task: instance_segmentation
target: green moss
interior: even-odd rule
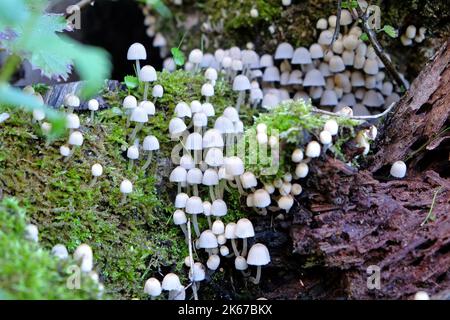
[[[12,198],[6,198],[0,202],[0,299],[44,299],[48,300],[57,299],[96,299],[99,294],[97,285],[88,277],[82,276],[79,290],[71,290],[66,285],[68,278],[71,274],[67,269],[74,261],[58,261],[55,257],[51,256],[49,251],[43,249],[37,244],[24,239],[24,234],[26,223],[25,210],[21,208],[16,200]]]

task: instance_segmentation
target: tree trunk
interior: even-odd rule
[[[294,212],[290,229],[294,254],[288,259],[299,259],[291,269],[308,266],[313,267],[291,276],[281,289],[275,289],[265,296],[271,298],[291,298],[408,299],[421,289],[438,298],[450,298],[450,276],[449,270],[450,264],[450,130],[444,131],[449,128],[450,102],[450,41],[448,41],[424,69],[381,128],[381,133],[374,156],[369,157],[366,169],[356,171],[339,161],[330,158],[319,161],[310,175],[305,192],[298,200],[299,204]],[[400,180],[389,177],[389,166],[397,160],[404,160],[408,166],[407,178]],[[368,266],[380,267],[380,288],[370,289],[371,280]],[[275,259],[274,268],[281,268],[283,258]]]

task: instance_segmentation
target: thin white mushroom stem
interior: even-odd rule
[[[189,257],[190,269],[193,273],[194,267],[194,263],[192,245],[191,226],[190,219],[188,219],[187,226],[187,235],[188,245]],[[194,296],[194,300],[198,300],[198,296],[197,289],[195,285],[195,280],[192,284],[193,292]],[[194,214],[193,221],[196,216]]]
[[[236,239],[231,239],[231,242],[233,251],[237,258],[237,256],[240,256],[239,252],[237,248],[237,246]]]
[[[185,237],[187,243],[189,243],[188,232],[186,226],[186,224],[180,224],[180,227]]]
[[[134,165],[134,160],[133,159],[129,159],[129,163],[128,170],[132,170]]]
[[[212,226],[212,224],[210,216],[206,216],[207,218],[208,223],[210,230]]]
[[[198,196],[199,195],[199,191],[198,186],[197,184],[193,184],[193,192],[194,196]]]
[[[138,123],[133,130],[131,135],[130,136],[130,141],[133,141],[134,140],[136,136],[143,127],[144,125],[144,123]]]
[[[242,255],[244,258],[247,254],[248,245],[247,238],[243,238],[243,247],[241,255]]]
[[[240,91],[238,97],[236,105],[236,109],[239,114],[240,107],[244,101],[245,97],[245,91]]]
[[[216,187],[216,191],[215,193],[217,198],[222,199],[223,197],[223,193],[225,186],[225,182],[224,180],[220,180],[218,185]]]
[[[212,202],[214,202],[216,199],[216,195],[214,193],[214,186],[210,185],[212,186],[209,186],[209,190],[211,201]]]
[[[252,278],[252,282],[257,285],[258,284],[259,284],[261,277],[261,266],[257,266],[257,270],[256,277],[254,278]]]
[[[395,107],[396,103],[394,102],[382,113],[374,115],[368,116],[347,116],[343,115],[333,112],[331,112],[315,108],[315,107],[312,108],[312,112],[315,113],[333,116],[335,117],[339,117],[352,119],[359,120],[366,120],[377,119],[381,118],[385,116]]]
[[[89,186],[91,187],[95,185],[97,181],[97,176],[94,176],[92,180],[91,181]]]
[[[177,192],[178,194],[182,193],[182,189],[181,182],[178,182],[177,185]]]
[[[135,73],[139,81],[139,75],[138,77],[139,72],[141,69],[140,64],[140,60],[135,60],[135,69],[136,67]]]
[[[235,176],[235,179],[238,190],[241,196],[245,196],[246,194],[246,193],[243,188],[241,183],[240,178],[239,176]]]
[[[142,168],[142,170],[146,170],[149,166],[150,165],[152,160],[152,156],[153,152],[151,151],[149,151],[147,155],[147,159],[145,163]]]
[[[196,232],[197,237],[200,237],[200,233],[197,219],[197,215],[195,214],[192,215],[192,220],[194,228],[195,234]]]
[[[131,111],[127,109],[125,112],[126,118],[127,118],[126,123],[126,128],[129,128],[130,127],[130,123]]]
[[[122,205],[126,203],[127,198],[127,194],[126,193],[122,193],[122,196],[120,204]]]
[[[145,82],[144,88],[144,92],[143,99],[145,101],[147,101],[149,88],[149,82]]]
[[[69,107],[68,110],[68,114],[72,114],[74,110],[74,107]]]
[[[94,121],[95,110],[94,112],[94,110],[91,110],[91,117],[90,115],[91,123],[95,122]]]

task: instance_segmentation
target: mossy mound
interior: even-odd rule
[[[56,257],[51,256],[49,251],[42,248],[37,244],[29,241],[24,238],[26,223],[25,210],[21,208],[16,200],[11,197],[0,201],[0,299],[44,299],[48,300],[57,299],[95,299],[100,297],[97,285],[88,277],[82,277],[79,290],[69,289],[66,283],[71,274],[66,270],[72,261],[58,261]]]
[[[66,244],[71,254],[80,243],[87,243],[92,247],[95,258],[94,265],[106,287],[106,292],[114,298],[144,298],[143,286],[146,279],[160,272],[176,272],[184,277],[183,260],[188,253],[180,229],[172,225],[171,216],[173,212],[171,187],[166,180],[171,169],[170,152],[174,144],[168,136],[168,123],[173,114],[174,105],[181,101],[201,100],[200,89],[205,80],[203,76],[180,71],[170,74],[165,72],[158,74],[159,82],[165,89],[164,97],[156,102],[157,114],[152,118],[139,135],[141,141],[147,134],[153,134],[160,140],[161,150],[155,153],[152,165],[145,173],[140,168],[146,159],[138,161],[131,170],[126,156],[127,140],[132,128],[126,128],[126,120],[121,114],[121,100],[128,92],[121,91],[104,93],[112,108],[97,112],[93,124],[89,120],[89,113],[79,113],[84,143],[66,163],[59,154],[59,147],[67,141],[68,134],[48,145],[39,125],[32,123],[30,114],[7,107],[0,107],[0,112],[8,111],[12,117],[3,124],[0,133],[0,187],[4,195],[16,197],[29,214],[32,222],[39,227],[42,244],[47,249],[58,243]],[[235,97],[228,84],[219,81],[216,86],[216,95],[212,100],[218,115],[226,106],[234,104]],[[121,205],[120,183],[125,178],[133,182],[134,190],[125,203]],[[232,194],[229,201],[231,220],[242,215],[238,195]],[[91,166],[99,162],[104,168],[103,174],[92,187]],[[135,91],[138,98],[142,92]]]

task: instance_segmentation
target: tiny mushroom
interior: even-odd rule
[[[249,265],[253,265],[257,266],[257,273],[254,282],[256,284],[258,284],[260,280],[261,276],[261,266],[270,263],[270,255],[268,250],[266,246],[262,244],[258,243],[251,247],[247,258],[247,264]]]

